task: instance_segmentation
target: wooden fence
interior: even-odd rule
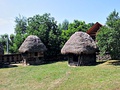
[[[6,54],[4,55],[0,55],[0,64],[7,64],[16,63],[20,63],[22,61],[22,57],[21,54]]]

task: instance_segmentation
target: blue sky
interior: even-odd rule
[[[18,17],[19,15],[19,14],[26,17],[30,17],[35,15],[38,14],[42,15],[42,14],[46,13],[50,13],[52,17],[54,17],[57,22],[58,20],[58,23],[62,23],[62,21],[66,19],[70,22],[73,22],[74,18],[75,19],[79,20],[84,21],[87,23],[91,23],[91,22],[95,23],[96,22],[100,22],[101,24],[105,24],[106,18],[114,9],[118,12],[120,12],[120,0],[0,0],[0,35],[3,34],[7,33],[9,34],[13,33],[14,35],[15,21],[15,17]]]

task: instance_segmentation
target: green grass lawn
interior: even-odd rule
[[[0,71],[0,90],[120,90],[120,64],[118,65],[108,65],[109,63],[108,61],[107,63],[94,66],[90,66],[74,67],[69,67],[67,64],[67,62],[57,62],[55,63],[42,65],[34,66],[21,66],[9,68],[1,68]]]

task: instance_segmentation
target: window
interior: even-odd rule
[[[35,52],[35,56],[38,56],[38,52]]]

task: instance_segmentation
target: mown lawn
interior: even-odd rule
[[[67,64],[67,62],[57,62],[55,63],[42,65],[34,66],[21,66],[10,68],[1,68],[0,71],[0,90],[120,90],[120,64],[116,65],[108,65],[107,66],[108,62],[107,63],[94,66],[90,66],[74,67],[69,67]]]

